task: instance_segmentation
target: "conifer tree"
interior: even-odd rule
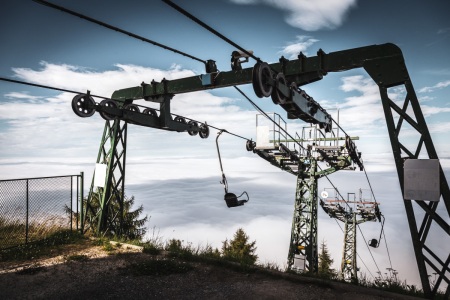
[[[335,270],[331,267],[333,263],[333,260],[330,255],[326,244],[324,240],[323,240],[321,244],[321,249],[319,255],[318,274],[322,277],[330,279],[335,278],[337,274]]]
[[[233,239],[229,241],[227,240],[224,241],[222,247],[222,256],[226,259],[237,262],[247,265],[254,265],[258,258],[255,253],[256,249],[256,241],[249,242],[249,237],[242,228],[239,228],[234,235]]]

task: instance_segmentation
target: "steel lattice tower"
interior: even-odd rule
[[[328,199],[328,194],[326,191],[322,192],[322,199],[320,200],[320,204],[325,212],[331,217],[337,219],[345,224],[343,249],[340,275],[343,280],[348,281],[357,281],[357,262],[356,258],[357,254],[357,236],[356,229],[359,224],[370,221],[381,221],[382,217],[383,217],[379,209],[379,205],[377,202],[365,201],[362,196],[362,191],[360,188],[359,193],[359,201],[339,200],[336,195],[334,199]]]
[[[297,184],[293,218],[291,236],[291,240],[288,258],[288,267],[301,270],[307,270],[311,272],[317,272],[318,266],[317,219],[317,179],[315,174],[317,173],[317,161],[314,159],[309,159],[311,160],[300,162],[299,173],[297,177]]]
[[[95,186],[95,177],[100,175],[94,174],[89,193],[86,207],[83,213],[82,228],[84,231],[85,218],[89,218],[89,226],[96,226],[95,231],[99,233],[104,231],[109,228],[122,228],[123,218],[124,187],[125,179],[126,148],[127,138],[127,122],[117,119],[109,121],[106,121],[96,162],[106,166],[106,170],[103,186]],[[113,201],[117,202],[119,210],[115,214],[109,208]],[[114,226],[114,224],[119,224],[119,226]]]

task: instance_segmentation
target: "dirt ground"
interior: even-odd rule
[[[385,292],[373,289],[364,288],[348,284],[303,277],[278,272],[258,271],[244,273],[227,268],[204,263],[190,262],[191,270],[183,274],[155,275],[137,275],[130,271],[129,265],[166,258],[143,253],[139,250],[124,245],[109,253],[99,246],[94,246],[88,241],[81,244],[65,246],[57,250],[48,257],[29,261],[0,263],[0,299],[368,299],[418,299],[412,297]]]

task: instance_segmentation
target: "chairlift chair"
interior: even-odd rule
[[[378,206],[376,206],[376,214],[377,218],[381,221],[382,225],[381,226],[380,236],[378,240],[376,239],[371,239],[368,244],[369,246],[374,248],[378,248],[380,244],[382,235],[383,234],[385,218],[384,217],[381,213],[378,208]]]
[[[236,194],[235,194],[228,191],[228,185],[226,177],[224,173],[221,158],[218,142],[218,140],[220,136],[223,132],[226,132],[226,130],[220,130],[217,135],[216,140],[217,154],[218,152],[219,161],[222,174],[222,180],[220,183],[224,185],[225,195],[224,194],[224,199],[226,203],[228,208],[234,207],[241,206],[245,204],[245,203],[249,201],[249,197],[246,191],[245,191],[237,197]]]

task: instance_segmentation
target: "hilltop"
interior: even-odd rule
[[[40,258],[0,262],[0,291],[4,299],[18,298],[49,299],[84,299],[88,298],[105,299],[133,298],[138,299],[285,299],[418,299],[413,297],[337,282],[300,276],[256,267],[242,268],[235,264],[214,263],[214,261],[189,261],[168,257],[166,252],[156,255],[142,253],[140,247],[118,243],[105,247],[94,240],[82,239],[76,243],[57,246]]]

